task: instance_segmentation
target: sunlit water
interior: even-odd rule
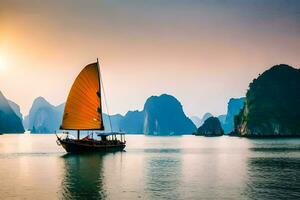
[[[150,137],[134,135],[126,136],[127,144],[126,151],[117,153],[76,155],[67,155],[61,147],[57,146],[54,135],[1,135],[0,140],[0,199],[24,199],[300,199],[300,139],[268,139],[252,140],[243,138],[227,137],[208,138],[192,136],[174,137]]]

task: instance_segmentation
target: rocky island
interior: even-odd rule
[[[143,130],[144,134],[149,135],[176,135],[189,134],[193,133],[196,129],[196,127],[192,121],[186,116],[183,110],[181,103],[174,97],[166,94],[163,94],[159,96],[153,96],[147,99],[143,109],[144,115],[144,119]]]
[[[59,129],[61,123],[62,115],[64,107],[64,103],[57,106],[54,106],[48,102],[45,98],[41,97],[39,97],[34,100],[28,116],[25,116],[23,124],[24,124],[25,128],[31,131],[31,133],[53,133]]]
[[[16,111],[19,111],[19,106],[15,103],[6,99],[0,90],[0,133],[24,133],[24,129],[22,124],[22,120],[19,115],[15,113],[14,109],[16,109]]]
[[[224,134],[228,134],[234,130],[234,117],[239,114],[244,105],[245,101],[245,98],[243,97],[239,98],[231,98],[228,103],[227,106],[227,113],[225,118],[224,123],[221,122],[223,130],[224,130]]]
[[[222,136],[224,133],[223,128],[222,130],[221,124],[218,118],[216,117],[210,117],[206,120],[205,120],[204,124],[198,128],[197,133],[195,133],[195,135],[202,136]]]
[[[235,117],[235,134],[248,137],[285,137],[300,136],[300,70],[284,64],[274,66],[263,73],[249,85],[249,90],[247,91],[245,105],[237,117]]]

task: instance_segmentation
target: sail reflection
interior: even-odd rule
[[[92,154],[72,155],[68,154],[63,156],[65,173],[61,185],[61,193],[60,195],[61,199],[105,199],[106,195],[103,189],[103,162],[104,154]]]

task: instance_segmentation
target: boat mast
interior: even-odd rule
[[[112,132],[112,124],[108,108],[107,101],[105,93],[104,85],[102,80],[100,68],[98,58],[97,59],[97,63],[99,75],[100,80],[99,85],[99,90],[100,90],[99,92],[100,96],[99,96],[101,100],[101,84],[103,89],[103,94],[105,102],[107,113],[109,120],[111,132]],[[102,102],[100,103],[101,113],[101,121],[103,124],[103,120],[102,115],[103,115],[102,108]],[[104,125],[103,126],[104,128]]]
[[[100,115],[100,121],[98,122],[102,123],[103,130],[105,129],[104,126],[103,119],[102,115],[103,116],[102,106],[101,95],[102,97],[101,92],[101,81],[102,83],[101,78],[101,76],[99,62],[97,57],[97,65],[98,71],[99,81],[100,79],[99,84],[99,97],[100,101],[99,102],[100,106],[99,104],[100,112],[101,112]]]

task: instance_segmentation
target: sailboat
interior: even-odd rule
[[[99,63],[97,58],[97,62],[88,65],[84,67],[75,80],[72,86],[67,99],[63,114],[62,123],[60,129],[66,131],[77,131],[77,138],[71,135],[67,132],[60,137],[57,134],[57,144],[62,146],[67,152],[72,153],[88,152],[115,151],[123,150],[126,146],[125,135],[122,133],[113,132],[109,114],[109,119],[111,132],[107,133],[103,132],[104,128],[102,108],[102,92],[105,96],[104,89],[100,71]],[[80,131],[84,131],[89,134],[82,138],[80,136]],[[94,133],[96,133],[96,138],[94,137]],[[102,87],[103,93],[101,90]]]

